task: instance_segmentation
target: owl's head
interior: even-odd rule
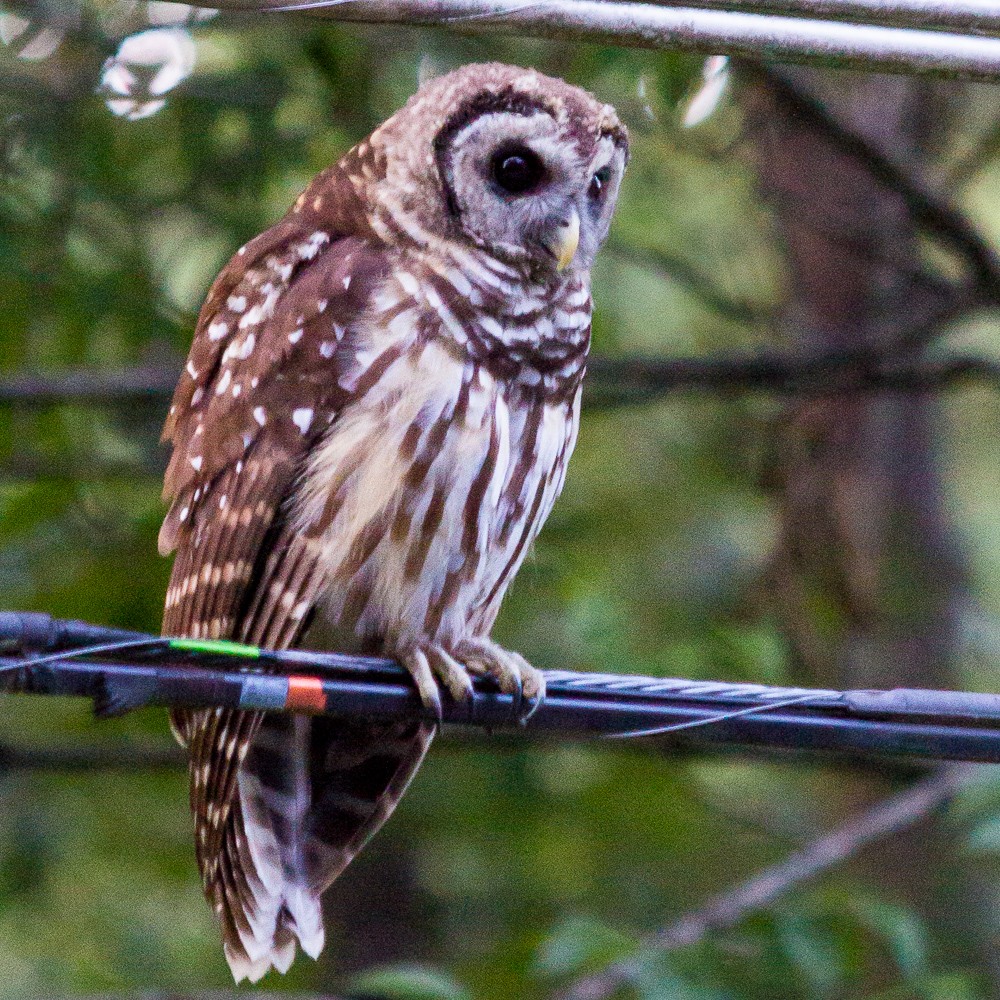
[[[403,195],[396,205],[436,237],[469,241],[506,263],[527,265],[532,271],[555,273],[569,269],[588,269],[608,232],[628,154],[627,134],[612,108],[578,88],[531,70],[494,63],[468,66],[425,84],[400,112],[371,138],[376,144],[384,131],[395,140],[383,146],[387,153],[387,182]]]

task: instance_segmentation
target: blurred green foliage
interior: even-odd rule
[[[532,65],[586,86],[617,106],[633,131],[633,158],[612,240],[595,273],[594,350],[603,354],[687,355],[768,344],[785,286],[781,250],[743,157],[739,108],[728,101],[699,129],[681,130],[678,110],[700,78],[700,61],[689,57],[400,29],[340,27],[289,17],[220,17],[192,26],[197,62],[159,111],[135,122],[113,114],[95,89],[121,38],[146,27],[146,4],[111,4],[91,4],[46,58],[19,58],[43,26],[35,20],[0,51],[0,369],[7,373],[181,363],[204,290],[234,248],[278,218],[308,179],[389,115],[417,87],[418,75],[492,57]],[[460,1000],[542,996],[618,957],[636,957],[636,976],[623,995],[652,1000],[874,997],[962,1000],[986,996],[979,969],[948,967],[913,910],[884,898],[878,880],[843,871],[794,892],[771,910],[673,955],[637,952],[641,936],[782,856],[830,823],[823,792],[837,769],[731,758],[669,758],[650,748],[567,745],[530,746],[441,740],[394,819],[332,892],[329,955],[318,967],[303,959],[272,990],[334,989],[341,937],[350,935],[360,888],[415,910],[413,951],[396,970],[367,971],[354,985],[363,995]],[[636,408],[587,412],[565,493],[505,606],[498,633],[538,665],[765,681],[791,681],[779,634],[754,597],[775,534],[774,513],[758,480],[774,403],[686,394]],[[199,893],[182,770],[5,771],[0,761],[0,973],[4,997],[227,988],[229,977],[208,908]],[[157,630],[168,565],[156,555],[162,405],[7,407],[0,422],[0,605],[148,630]],[[985,608],[1000,606],[995,394],[974,389],[948,399],[942,443],[953,520],[972,557],[972,580]],[[2,702],[2,739],[26,747],[119,746],[168,746],[165,718],[158,711],[97,725],[82,704],[13,697]],[[954,816],[992,899],[1000,872],[1000,781],[990,778],[970,789]],[[986,614],[970,622],[969,685],[994,685],[998,629]],[[966,202],[982,220],[997,212],[996,169],[987,167],[968,186]],[[956,342],[991,349],[996,328],[981,318],[953,332]],[[891,970],[892,989],[868,995],[864,971],[873,961]],[[403,862],[409,884],[385,883],[380,873]],[[660,268],[647,252],[669,256],[679,266]]]

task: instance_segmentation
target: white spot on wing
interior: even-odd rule
[[[293,411],[292,419],[303,435],[307,432],[313,420],[314,412],[312,408],[299,408]]]
[[[265,408],[261,406],[256,406],[253,411],[253,416],[255,420],[260,426],[264,426],[267,420],[267,416]]]
[[[211,341],[216,341],[225,336],[228,332],[228,324],[223,321],[217,321],[210,324],[208,328],[208,333]]]
[[[267,283],[260,289],[265,292],[264,300],[255,305],[240,318],[239,325],[240,330],[255,325],[268,318],[273,314],[275,304],[280,295],[280,290],[275,288],[271,283]]]
[[[297,247],[296,251],[299,257],[304,260],[310,260],[316,256],[322,246],[330,241],[330,237],[326,232],[320,231],[316,231],[304,242]]]

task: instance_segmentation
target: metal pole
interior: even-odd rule
[[[777,61],[802,62],[870,70],[986,80],[1000,80],[1000,40],[961,34],[752,13],[594,0],[291,0],[199,0],[194,4],[247,13],[297,11],[338,20],[375,24],[436,25],[471,32],[494,32],[646,48],[676,50],[709,54],[726,54]]]
[[[1000,32],[1000,4],[994,0],[689,0],[686,6],[714,9],[738,9],[745,12],[787,14],[818,19],[834,19],[907,28],[932,28],[968,32],[979,35]],[[677,6],[670,0],[646,0],[654,5]]]

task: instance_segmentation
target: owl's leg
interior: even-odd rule
[[[516,712],[522,722],[526,721],[540,705],[545,695],[545,681],[543,673],[532,666],[521,654],[504,648],[487,638],[472,638],[461,641],[454,652],[473,676],[490,676],[496,681],[502,692],[512,695]]]

